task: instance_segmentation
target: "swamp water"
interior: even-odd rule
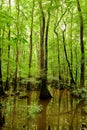
[[[3,103],[2,114],[3,114],[5,118],[5,122],[4,126],[0,128],[0,130],[80,130],[83,123],[87,124],[87,106],[86,102],[79,101],[72,98],[70,94],[67,90],[52,90],[52,92],[53,98],[50,100],[41,101],[38,99],[39,93],[40,92],[33,91],[29,93],[27,98],[21,98],[20,100],[19,96],[11,96],[1,99]],[[40,109],[39,113],[38,110],[38,109]],[[31,109],[31,111],[28,110]]]

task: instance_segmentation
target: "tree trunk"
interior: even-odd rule
[[[58,31],[57,33],[56,29],[55,27],[54,32],[57,38],[58,50],[58,74],[59,72],[58,77],[59,83],[58,83],[60,87],[61,76],[60,65],[60,49],[59,42]]]
[[[2,96],[4,94],[3,87],[2,75],[2,71],[1,60],[1,46],[0,49],[0,96]]]
[[[58,77],[59,83],[58,83],[60,87],[61,79],[62,79],[61,74],[60,61],[61,63],[60,58],[60,52],[59,39],[58,34],[59,36],[57,29],[59,25],[59,24],[63,18],[67,11],[66,9],[64,13],[63,12],[60,18],[57,18],[54,28],[54,32],[57,38],[58,48],[58,74],[59,72]],[[55,15],[58,15],[58,11],[60,10],[57,10],[57,14]]]
[[[70,58],[71,56],[70,64],[70,68],[73,76],[73,55],[72,44],[72,22],[73,16],[73,12],[71,12],[71,19],[70,32],[69,31],[70,37],[70,41],[69,39],[70,47]],[[75,79],[74,82],[73,81],[74,77],[73,78],[72,80],[72,77],[70,82],[71,86],[73,82],[74,83],[75,83]]]
[[[72,86],[75,85],[75,80],[74,80],[72,71],[69,60],[68,59],[66,48],[65,38],[64,33],[64,31],[62,31],[63,41],[64,47],[64,51],[66,59],[68,65],[70,76],[71,79],[70,82]]]
[[[1,39],[4,37],[1,38],[0,39],[0,96],[3,96],[5,94],[3,88],[2,73],[2,45],[1,47],[2,43],[2,40]],[[1,29],[0,31],[0,37],[1,37]]]
[[[83,20],[82,13],[79,0],[75,0],[77,1],[77,8],[79,13],[80,25],[80,39],[81,53],[81,70],[80,83],[80,88],[84,87],[85,85],[85,56],[84,47],[83,34]]]
[[[16,2],[17,6],[17,37],[16,50],[16,62],[15,60],[16,64],[15,75],[14,87],[13,91],[17,91],[18,83],[18,77],[19,79],[18,71],[19,57],[19,36],[20,38],[19,31],[19,11],[20,13],[19,4],[19,0],[16,1],[17,3]]]
[[[11,32],[10,27],[9,25],[8,38],[8,57],[7,70],[7,76],[6,83],[5,90],[9,90],[10,88],[10,42]],[[9,0],[9,12],[11,15],[11,0]]]
[[[4,41],[2,40],[4,36],[3,37],[1,31],[2,31],[2,29],[0,29],[0,96],[3,96],[5,93],[4,93],[4,89],[3,89],[3,81],[2,81],[2,42]],[[2,5],[3,5],[3,1],[1,1],[1,10],[3,8]],[[3,33],[5,32],[3,31]],[[4,29],[3,29],[4,30]],[[3,35],[4,35],[4,34]]]
[[[47,83],[47,56],[48,52],[47,48],[48,36],[48,30],[49,26],[50,14],[48,16],[48,20],[46,30],[45,45],[45,59],[44,56],[44,39],[45,25],[45,18],[44,13],[42,8],[42,4],[41,1],[39,2],[41,13],[41,18],[40,33],[40,77],[41,81],[40,84],[41,88],[40,93],[40,99],[48,99],[52,97],[49,91],[48,92]]]
[[[78,60],[77,51],[77,45],[75,49],[76,62],[76,69],[75,70],[76,72],[75,81],[77,87],[78,74],[78,65],[77,58]]]
[[[10,45],[8,45],[8,57],[7,70],[7,76],[6,83],[5,90],[9,90],[10,88],[10,60],[9,62],[10,58]]]
[[[45,42],[45,70],[46,78],[47,80],[47,76],[48,66],[48,34],[49,28],[50,16],[50,12],[48,10],[48,18],[46,27],[46,31]]]
[[[33,38],[32,40],[33,30],[33,25],[34,11],[34,6],[35,0],[33,0],[32,14],[31,22],[31,26],[30,37],[30,44],[29,48],[30,48],[29,61],[29,66],[28,79],[30,79],[31,75],[31,71],[32,59],[32,42]],[[27,90],[30,90],[30,80],[29,80],[27,86]]]

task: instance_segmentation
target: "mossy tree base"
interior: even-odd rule
[[[45,100],[45,99],[49,99],[52,98],[52,97],[49,91],[47,90],[49,89],[42,89],[44,90],[41,89],[40,93],[40,97],[38,98]]]
[[[39,98],[43,100],[52,98],[52,97],[47,87],[47,82],[45,78],[43,78],[41,79],[41,83],[40,87],[41,85],[40,96]]]

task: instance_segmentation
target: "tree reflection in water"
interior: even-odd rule
[[[46,101],[40,100],[38,99],[39,92],[33,91],[28,94],[27,98],[23,99],[19,99],[19,97],[17,96],[11,96],[6,99],[6,102],[4,99],[3,103],[5,107],[4,106],[5,119],[5,123],[3,127],[2,126],[3,130],[41,130],[79,130],[81,127],[83,123],[87,124],[87,116],[86,118],[87,112],[86,113],[87,104],[82,102],[80,102],[72,98],[72,97],[68,91],[66,90],[52,90],[53,98],[50,100],[44,100]],[[30,104],[31,104],[35,103],[36,101],[38,105],[42,105],[43,108],[41,112],[37,113],[34,118],[30,119],[29,117],[28,119],[28,112]]]

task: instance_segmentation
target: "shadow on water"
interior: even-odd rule
[[[5,99],[2,99],[3,109],[2,107],[3,114],[5,118],[5,124],[2,126],[1,126],[0,130],[80,130],[83,124],[87,124],[87,103],[73,99],[69,92],[66,90],[59,90],[53,89],[52,92],[53,98],[50,100],[39,100],[39,92],[33,91],[29,93],[27,93],[27,98],[24,98],[20,99],[19,96],[10,96]],[[42,106],[42,110],[39,112],[37,112],[38,108],[37,106]],[[33,107],[30,107],[31,106]],[[36,112],[38,113],[35,113]]]

